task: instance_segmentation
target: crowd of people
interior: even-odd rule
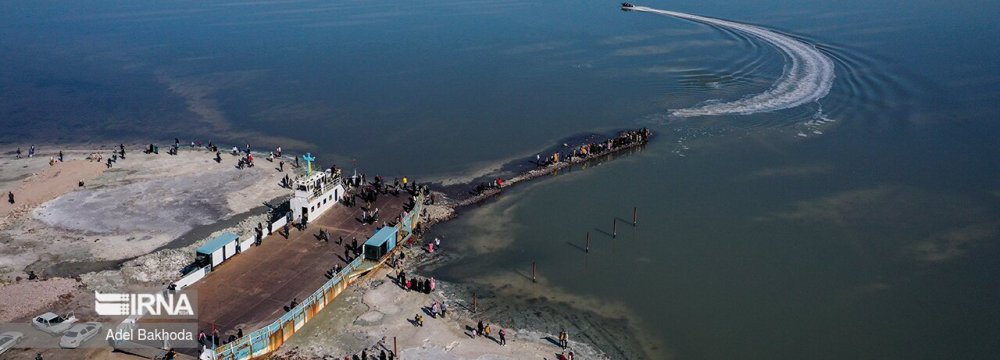
[[[360,354],[356,354],[345,356],[343,360],[392,360],[396,359],[395,353],[391,350],[387,350],[382,342],[380,342],[377,347],[380,350],[377,356],[374,353],[374,349],[372,354],[369,354],[367,348],[362,350]]]
[[[541,154],[536,155],[535,164],[540,167],[543,167],[558,163],[562,161],[571,161],[588,157],[601,155],[607,152],[630,146],[647,142],[653,133],[647,128],[637,129],[638,130],[623,131],[616,136],[602,141],[580,145],[565,153],[558,151],[548,156],[543,159]]]
[[[408,291],[415,291],[430,294],[436,287],[436,282],[433,277],[424,279],[418,278],[420,277],[407,278],[406,274],[404,270],[400,270],[397,274],[396,281],[399,286]]]
[[[498,189],[502,189],[504,184],[503,178],[498,178],[490,182],[482,182],[476,186],[473,192],[476,195],[480,195],[490,190]]]
[[[240,157],[236,166],[237,169],[252,168],[254,165],[254,159],[253,154],[249,153],[245,155]]]

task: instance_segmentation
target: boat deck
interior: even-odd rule
[[[279,229],[274,229],[275,233],[265,238],[261,246],[253,248],[224,262],[205,278],[188,288],[197,292],[199,329],[210,331],[213,324],[224,338],[241,327],[245,334],[280,317],[294,297],[302,301],[328,280],[324,274],[336,264],[346,265],[345,250],[351,243],[352,238],[357,238],[360,247],[376,230],[377,225],[364,225],[359,221],[362,211],[361,207],[347,207],[337,204],[318,219],[312,220],[305,231],[292,229],[288,240],[279,234]],[[399,196],[381,195],[375,205],[380,211],[383,220],[393,220],[400,214],[409,196],[403,191]],[[331,241],[327,242],[318,239],[319,229],[326,229]],[[344,244],[337,244],[338,237],[344,237]]]

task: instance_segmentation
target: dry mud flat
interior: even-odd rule
[[[149,253],[197,227],[211,224],[251,209],[286,192],[277,186],[278,173],[265,163],[251,169],[237,170],[227,154],[221,163],[216,163],[207,151],[182,151],[179,156],[132,154],[87,182],[83,188],[75,188],[76,178],[69,179],[75,186],[69,191],[41,204],[31,211],[10,222],[0,233],[10,240],[0,258],[0,265],[13,272],[33,263],[32,270],[43,271],[51,264],[78,261],[123,260]],[[52,167],[77,165],[102,168],[106,165],[77,160]],[[24,180],[26,192],[43,185],[34,185],[35,176]],[[9,257],[11,250],[23,254],[17,262]]]

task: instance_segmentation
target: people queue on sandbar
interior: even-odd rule
[[[594,156],[598,156],[617,149],[647,142],[653,133],[647,128],[643,128],[637,130],[623,131],[616,136],[602,141],[580,145],[565,153],[557,151],[543,159],[541,154],[537,154],[535,162],[536,166],[543,167],[566,161],[573,161]],[[569,147],[565,143],[563,147]]]

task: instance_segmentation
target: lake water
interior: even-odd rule
[[[623,319],[646,348],[646,357],[692,359],[995,358],[1000,341],[1000,142],[995,139],[1000,126],[1000,3],[993,1],[759,1],[755,2],[677,1],[638,4],[751,24],[814,46],[833,63],[835,77],[825,97],[787,109],[743,115],[677,117],[671,111],[732,101],[769,91],[795,58],[751,34],[650,13],[618,11],[618,3],[604,1],[449,1],[138,2],[110,1],[5,2],[0,17],[0,145],[180,138],[312,151],[325,163],[352,164],[381,175],[441,179],[465,176],[513,158],[529,156],[570,134],[647,126],[658,135],[642,152],[581,171],[574,171],[516,188],[434,231],[465,257],[432,271],[443,279],[555,299],[583,311]],[[539,263],[539,284],[526,280],[531,260]],[[614,240],[608,234],[615,216],[624,219]],[[581,251],[587,232],[593,237],[590,255]],[[639,226],[627,224],[637,206]]]

